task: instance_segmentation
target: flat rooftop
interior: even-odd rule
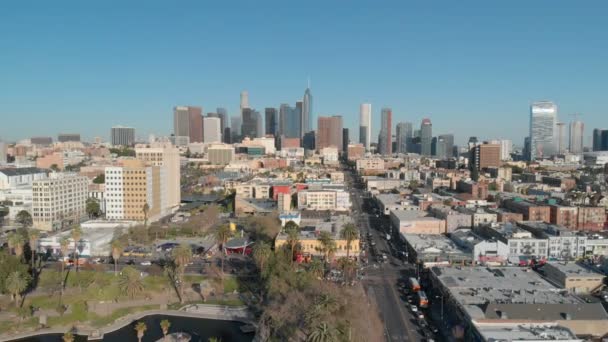
[[[499,341],[506,342],[523,340],[524,341],[553,341],[557,340],[578,341],[582,341],[582,339],[577,339],[574,333],[570,330],[564,327],[557,325],[543,325],[521,324],[506,326],[503,324],[498,325],[491,325],[477,326],[477,330],[482,334],[486,341]]]
[[[454,254],[465,255],[471,257],[470,253],[462,249],[450,239],[444,235],[426,234],[402,234],[410,246],[414,248],[419,255],[427,253],[430,254]]]
[[[546,264],[550,265],[563,273],[568,277],[572,276],[583,277],[603,277],[602,274],[591,269],[578,264],[573,262],[563,263],[565,262],[549,262]]]

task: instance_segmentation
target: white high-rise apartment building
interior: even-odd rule
[[[204,135],[203,133],[204,139],[204,143],[219,143],[222,141],[221,126],[221,119],[216,117],[206,117],[203,119]]]
[[[583,152],[583,145],[584,127],[584,123],[580,121],[574,121],[570,123],[569,130],[569,149],[570,153],[578,154]]]
[[[359,142],[364,145],[366,151],[370,151],[371,137],[371,121],[372,111],[371,104],[365,103],[360,105],[360,123],[359,138]]]
[[[245,90],[241,92],[240,97],[240,107],[241,111],[245,108],[250,108],[249,106],[249,102],[248,91]]]
[[[45,179],[35,180],[32,186],[33,199],[32,208],[33,227],[43,230],[56,230],[61,229],[64,224],[73,224],[81,222],[86,216],[86,203],[88,192],[88,184],[89,182],[88,177],[70,173],[52,173],[49,178]]]
[[[176,207],[180,205],[181,199],[180,161],[179,150],[170,143],[164,142],[159,142],[148,146],[144,145],[137,145],[135,149],[136,153],[136,158],[143,161],[148,165],[153,166],[165,166],[166,170],[165,174],[166,180],[163,184],[166,184],[167,196],[167,202],[169,207]]]
[[[550,156],[556,152],[556,139],[557,107],[553,102],[547,101],[542,101],[540,102],[534,102],[530,108],[530,160],[534,160]]]
[[[513,144],[511,140],[503,139],[499,139],[501,140],[493,140],[489,141],[489,144],[496,144],[500,145],[500,157],[501,161],[504,161],[511,160],[511,156],[513,145]]]

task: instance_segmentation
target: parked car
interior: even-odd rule
[[[417,313],[418,312],[418,308],[414,305],[411,305],[410,308],[413,313]]]
[[[151,266],[152,264],[152,262],[150,261],[142,261],[140,264],[140,265],[145,266]]]

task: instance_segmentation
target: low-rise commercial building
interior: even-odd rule
[[[603,286],[605,277],[602,274],[573,262],[549,262],[542,267],[542,271],[546,277],[563,288],[571,292],[579,294],[588,294],[598,289]]]
[[[509,210],[523,215],[524,220],[529,221],[543,221],[549,223],[551,222],[550,210],[549,206],[536,204],[531,202],[521,200],[520,198],[515,198],[513,199],[507,199],[502,202],[503,207]]]
[[[32,215],[34,227],[43,230],[57,230],[62,228],[66,225],[70,225],[76,223],[80,223],[86,216],[86,203],[88,191],[88,178],[84,176],[80,176],[75,174],[53,173],[46,179],[35,180],[32,185],[33,193],[33,198]]]
[[[424,267],[443,266],[448,266],[454,264],[464,265],[472,263],[472,256],[471,251],[464,250],[443,234],[401,234],[402,239],[405,241],[408,258],[412,263],[420,264]]]
[[[350,210],[351,204],[350,199],[350,195],[348,192],[341,190],[303,190],[298,192],[298,209],[303,210],[315,210],[346,211]]]
[[[428,216],[426,212],[422,211],[391,211],[390,218],[393,228],[403,234],[442,234],[446,232],[446,224],[445,220],[439,219],[434,217]]]

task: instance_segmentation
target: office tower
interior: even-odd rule
[[[264,137],[264,127],[263,116],[257,111],[254,112],[256,123],[256,131],[257,135],[256,137],[260,138]]]
[[[245,108],[249,108],[249,102],[248,91],[244,90],[246,91],[242,91],[240,95],[240,107],[241,113]]]
[[[207,150],[209,162],[213,165],[225,165],[230,163],[234,159],[235,151],[234,146],[221,144],[211,145]]]
[[[364,145],[366,151],[370,152],[371,140],[371,119],[372,113],[371,104],[365,103],[360,105],[360,123],[359,138],[359,142]]]
[[[123,160],[121,166],[105,167],[105,174],[106,184],[113,184],[105,188],[106,210],[106,218],[112,220],[130,220],[142,222],[149,221],[154,221],[170,213],[170,208],[167,197],[167,178],[165,174],[166,168],[162,166],[151,166],[140,160]],[[145,213],[143,209],[147,203],[148,209]]]
[[[530,161],[531,155],[531,148],[530,137],[525,137],[524,142],[524,146],[522,151],[522,155],[524,160]]]
[[[217,114],[221,121],[221,131],[224,132],[225,128],[228,127],[229,121],[229,117],[226,109],[221,107],[218,107],[216,110]]]
[[[265,133],[266,135],[270,135],[277,136],[278,126],[278,113],[276,108],[266,108],[265,111]]]
[[[302,137],[307,133],[313,130],[312,124],[313,122],[313,110],[312,112],[313,104],[313,99],[309,85],[305,91],[302,103],[302,115],[301,113],[302,121],[301,125],[302,133]]]
[[[437,154],[437,137],[433,137],[431,140],[431,156],[436,156]]]
[[[296,104],[296,116],[298,121],[297,127],[298,135],[301,139],[302,138],[304,133],[302,124],[303,122],[303,102],[301,101],[297,101]]]
[[[174,133],[176,145],[186,145],[192,142],[203,142],[203,131],[202,108],[200,107],[186,106],[178,106],[174,108]]]
[[[489,144],[485,143],[483,144],[479,144],[475,146],[471,154],[472,156],[471,166],[475,166],[479,170],[481,170],[490,167],[498,167],[501,165],[500,158],[500,144]]]
[[[282,104],[280,108],[280,113],[281,135],[282,135],[288,138],[301,138],[300,132],[301,114],[297,108],[291,107],[286,104]]]
[[[241,132],[243,137],[248,137],[251,139],[258,137],[258,121],[259,113],[253,109],[249,108],[243,108],[242,115],[242,119]]]
[[[80,134],[64,133],[60,133],[58,136],[58,142],[80,142],[81,140]]]
[[[130,146],[134,144],[135,138],[135,129],[128,127],[116,126],[111,128],[111,142],[113,146]]]
[[[166,168],[164,184],[166,184],[167,204],[170,207],[175,207],[179,206],[181,201],[180,172],[180,160],[179,149],[169,143],[162,142],[158,143],[150,144],[149,147],[135,147],[136,159],[144,161],[149,166],[163,166]]]
[[[316,138],[315,131],[311,131],[306,133],[302,139],[302,147],[306,150],[315,150],[316,146]]]
[[[318,119],[317,131],[318,130],[316,142],[316,149],[320,150],[326,147],[335,147],[339,150],[343,149],[342,136],[342,116],[321,117],[321,115]]]
[[[223,142],[227,144],[231,144],[232,142],[231,128],[229,127],[225,127],[223,133]]]
[[[7,162],[8,148],[6,143],[0,140],[0,165],[1,165]]]
[[[437,136],[436,151],[436,157],[440,159],[448,159],[453,157],[454,138],[453,134],[446,134]]]
[[[204,123],[204,143],[218,143],[222,142],[221,125],[221,119],[217,117],[206,117],[203,119]]]
[[[239,136],[241,135],[242,127],[242,117],[240,116],[233,116],[230,118],[231,126],[231,134],[234,136]]]
[[[426,118],[422,120],[420,132],[421,150],[421,155],[426,156],[431,156],[432,132],[432,124],[430,119]]]
[[[556,151],[558,154],[562,154],[566,152],[567,143],[566,142],[567,137],[566,132],[566,127],[565,123],[560,122],[556,122]]]
[[[397,124],[396,129],[396,153],[404,153],[411,152],[410,149],[411,141],[413,137],[413,133],[412,124],[409,122],[402,122]]]
[[[31,144],[36,145],[46,146],[51,145],[53,141],[52,137],[31,137],[30,140]]]
[[[553,155],[556,151],[556,142],[555,142],[557,115],[557,107],[554,103],[547,101],[533,103],[530,108],[530,160],[532,161]]]
[[[349,129],[347,128],[343,128],[342,131],[342,150],[343,152],[347,152],[348,148],[349,140],[350,142],[349,135]]]
[[[89,179],[85,176],[66,173],[50,173],[49,178],[36,180],[32,184],[32,212],[33,226],[38,229],[45,230],[58,230],[64,227],[64,225],[71,225],[80,223],[86,216],[86,203],[88,192],[88,187]]]
[[[574,121],[570,123],[569,130],[569,153],[583,153],[583,146],[584,126],[583,122],[579,121]]]
[[[592,147],[593,151],[601,151],[602,149],[602,132],[605,130],[601,129],[597,129],[597,128],[593,130],[593,138]]]
[[[382,155],[392,155],[392,110],[389,108],[382,108],[381,113],[381,122],[380,131],[378,139],[378,152]]]

